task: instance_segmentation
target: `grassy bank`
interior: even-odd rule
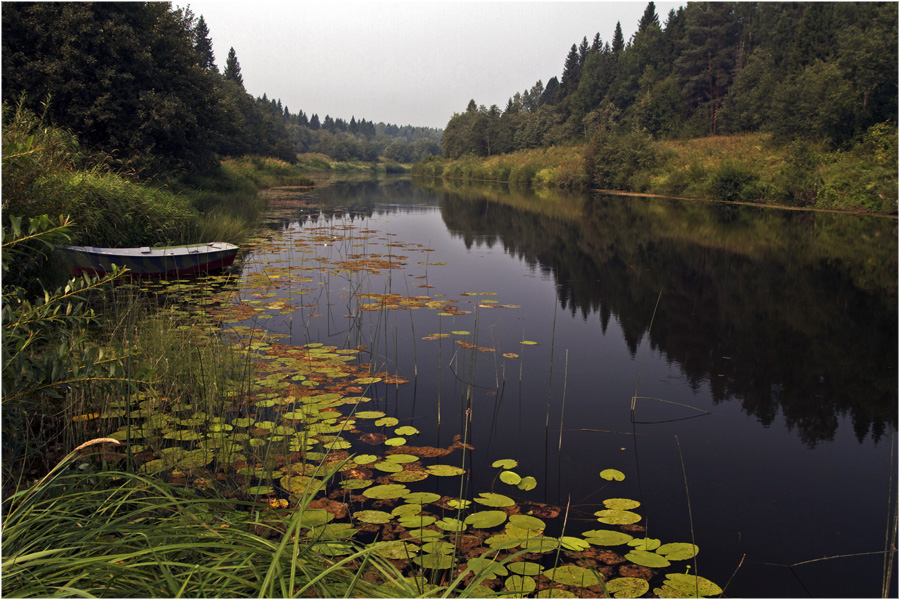
[[[412,171],[415,176],[495,181],[570,189],[599,189],[646,193],[711,200],[748,202],[770,205],[888,213],[897,213],[897,130],[877,125],[871,129],[860,143],[847,150],[833,151],[805,142],[777,145],[767,136],[761,134],[653,142],[641,134],[611,135],[596,138],[586,145],[521,151],[505,155],[483,158],[469,156],[454,160],[437,158],[417,164]]]
[[[412,169],[410,165],[389,161],[382,158],[374,162],[367,162],[359,160],[340,161],[321,153],[305,153],[298,155],[298,166],[307,171],[320,171],[345,174],[362,173],[401,174],[407,173]]]

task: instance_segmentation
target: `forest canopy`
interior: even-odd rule
[[[39,3],[4,3],[2,14],[2,99],[7,108],[20,105],[47,119],[50,124],[72,131],[90,150],[107,154],[109,162],[123,170],[149,176],[185,171],[195,172],[212,170],[222,157],[249,155],[271,156],[293,163],[298,152],[319,151],[339,159],[377,160],[382,156],[404,163],[439,153],[440,130],[399,126],[353,119],[349,122],[326,115],[320,124],[317,114],[309,118],[301,111],[293,113],[278,100],[252,96],[245,90],[237,53],[232,47],[221,72],[216,63],[208,28],[202,16],[198,18],[188,9],[173,9],[169,2],[43,2]]]
[[[885,123],[896,129],[898,85],[898,5],[894,3],[848,3],[692,2],[669,13],[663,22],[650,1],[634,34],[626,43],[618,23],[612,40],[602,40],[598,34],[572,45],[563,62],[563,73],[512,96],[505,107],[477,105],[474,100],[450,119],[443,136],[443,155],[452,159],[465,155],[488,156],[525,149],[586,142],[608,133],[640,132],[655,139],[692,138],[753,132],[770,133],[776,142],[815,141],[833,149],[846,148],[861,138],[871,127]]]

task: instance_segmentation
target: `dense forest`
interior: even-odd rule
[[[5,107],[22,106],[46,118],[51,125],[72,131],[88,149],[106,154],[110,163],[123,170],[150,176],[182,171],[203,172],[214,168],[221,157],[249,155],[271,156],[293,163],[298,152],[321,152],[338,159],[413,161],[439,152],[440,130],[371,122],[354,117],[348,122],[340,118],[306,116],[302,110],[294,114],[278,100],[251,96],[245,89],[237,54],[232,48],[220,73],[212,48],[209,30],[202,16],[198,18],[188,9],[173,9],[170,3],[67,2],[63,3],[4,3],[2,14],[2,96]]]
[[[576,143],[592,143],[594,153],[611,150],[604,143],[610,136],[638,132],[651,139],[680,139],[759,132],[769,133],[777,143],[814,142],[832,150],[849,148],[871,128],[883,123],[896,130],[898,103],[898,7],[896,3],[692,2],[669,13],[663,24],[650,1],[631,40],[625,40],[619,23],[611,40],[584,38],[570,47],[560,79],[555,76],[511,97],[505,108],[480,106],[472,99],[464,112],[453,115],[443,133],[443,156],[453,159],[464,155],[489,156],[518,150]]]

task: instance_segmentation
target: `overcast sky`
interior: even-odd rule
[[[223,70],[230,47],[235,49],[246,89],[251,95],[279,99],[291,112],[338,118],[443,128],[455,112],[463,112],[470,99],[487,106],[497,104],[502,110],[510,97],[562,73],[564,62],[571,45],[599,33],[604,42],[611,41],[617,20],[621,23],[626,42],[633,33],[648,2],[611,2],[409,1],[203,0],[187,2],[174,1],[174,6],[189,7],[196,16],[203,16],[209,28],[219,69]],[[662,26],[670,10],[682,2],[655,2]]]

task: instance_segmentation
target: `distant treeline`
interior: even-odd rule
[[[524,149],[591,142],[600,147],[607,136],[638,132],[654,139],[692,138],[753,132],[770,133],[776,142],[813,142],[831,150],[852,146],[873,126],[885,123],[896,130],[898,103],[898,7],[897,3],[693,2],[670,12],[663,26],[651,1],[639,22],[637,31],[627,42],[618,23],[612,41],[603,41],[598,34],[571,46],[560,78],[554,77],[510,98],[505,108],[480,106],[474,101],[450,119],[443,136],[443,155],[452,159],[465,155],[488,156]]]
[[[184,172],[202,172],[214,169],[222,157],[253,155],[270,156],[293,162],[298,152],[319,151],[339,159],[377,160],[380,156],[406,162],[439,152],[440,130],[397,126],[352,119],[349,124],[329,116],[316,128],[317,115],[308,120],[302,111],[294,115],[278,101],[247,94],[236,53],[232,48],[220,73],[204,18],[196,18],[189,9],[173,9],[169,2],[44,2],[5,3],[2,12],[2,98],[7,114],[20,103],[55,126],[73,131],[90,151],[106,153],[108,164],[146,176]]]

